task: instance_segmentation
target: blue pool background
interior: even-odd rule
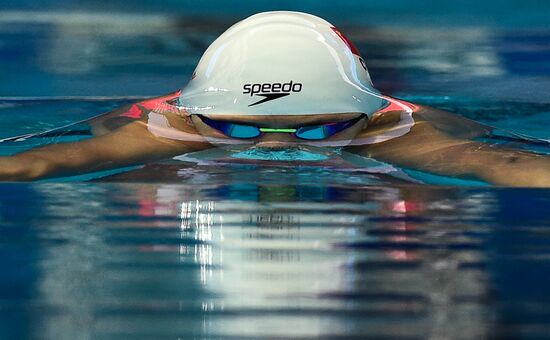
[[[0,277],[0,338],[7,338],[257,338],[369,337],[390,338],[541,338],[550,334],[549,190],[414,185],[363,172],[343,172],[332,169],[231,165],[214,167],[176,166],[177,178],[119,180],[73,183],[0,183],[0,263],[4,269]],[[6,1],[0,7],[0,137],[38,131],[86,118],[140,98],[167,93],[184,86],[204,48],[231,23],[257,11],[273,9],[303,10],[323,16],[345,31],[364,54],[376,86],[384,93],[445,109],[489,124],[543,138],[550,138],[550,3],[539,1],[468,1],[460,2],[400,1],[278,2],[238,2]],[[168,168],[151,168],[151,173],[175,172]],[[3,154],[17,151],[12,146],[0,150]]]

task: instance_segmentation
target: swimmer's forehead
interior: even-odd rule
[[[212,119],[221,120],[229,122],[240,123],[263,124],[285,124],[289,125],[319,124],[344,121],[353,119],[361,115],[361,113],[353,113],[322,114],[310,114],[301,116],[297,115],[275,115],[271,116],[265,115],[217,115],[213,114],[207,116]]]

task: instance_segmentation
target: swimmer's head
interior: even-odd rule
[[[309,14],[294,12],[267,12],[254,15],[232,26],[212,43],[201,58],[190,82],[183,90],[178,104],[191,114],[212,115],[308,115],[350,113],[361,113],[369,115],[381,108],[386,102],[373,86],[365,63],[355,46],[337,29],[325,20]]]

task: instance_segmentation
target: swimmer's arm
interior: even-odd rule
[[[550,157],[504,147],[466,140],[453,138],[435,128],[426,122],[417,122],[409,133],[401,137],[377,144],[353,147],[352,151],[400,166],[426,171],[442,175],[470,179],[480,179],[496,185],[517,186],[550,187]]]
[[[104,170],[120,167],[141,164],[146,162],[169,158],[184,153],[207,148],[210,144],[199,141],[180,141],[155,136],[147,130],[147,125],[142,122],[135,122],[124,126],[113,132],[105,135],[78,142],[55,144],[34,149],[7,157],[0,157],[0,180],[25,181],[51,177],[82,174],[88,172]]]

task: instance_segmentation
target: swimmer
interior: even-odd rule
[[[539,154],[473,140],[491,134],[491,128],[446,112],[385,96],[373,87],[365,62],[356,47],[336,28],[325,20],[312,15],[294,12],[268,12],[254,15],[232,26],[212,43],[201,58],[187,86],[180,91],[120,108],[88,121],[94,137],[80,141],[47,145],[7,157],[0,157],[0,180],[24,181],[85,173],[147,163],[214,148],[229,150],[275,150],[288,149],[323,150],[338,148],[365,158],[440,175],[485,181],[496,185],[550,187],[550,157]]]

